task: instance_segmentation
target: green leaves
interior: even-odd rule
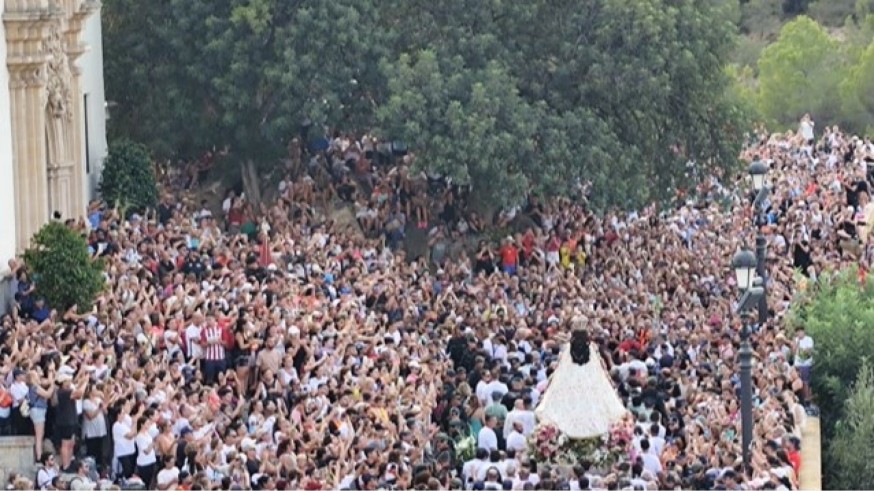
[[[251,161],[272,166],[305,119],[346,131],[369,131],[377,126],[382,138],[407,140],[420,169],[442,172],[475,186],[478,198],[506,204],[519,201],[530,189],[556,194],[566,191],[577,179],[594,181],[593,204],[635,206],[668,193],[686,180],[684,162],[693,158],[701,168],[735,166],[745,112],[737,109],[724,68],[735,30],[731,19],[739,14],[718,2],[699,0],[561,0],[549,2],[383,0],[337,0],[329,2],[262,0],[159,0],[142,5],[132,0],[106,0],[109,98],[120,103],[112,118],[113,130],[147,143],[159,155],[191,156],[215,146],[229,145],[234,161]]]
[[[795,124],[807,111],[822,119],[829,119],[838,114],[839,104],[835,97],[844,69],[842,57],[838,53],[838,43],[820,26],[810,18],[802,16],[786,24],[781,31],[778,41],[765,48],[758,63],[759,71],[759,101],[764,115],[783,124]]]
[[[788,317],[791,327],[803,326],[815,342],[814,367],[811,387],[819,405],[823,424],[823,436],[829,447],[823,469],[829,471],[828,478],[832,489],[856,489],[851,483],[871,482],[874,476],[866,467],[857,467],[858,461],[850,453],[863,451],[870,445],[858,446],[858,442],[869,441],[874,435],[874,402],[871,393],[874,388],[867,359],[874,348],[874,280],[860,286],[857,272],[854,268],[837,273],[824,273],[815,288],[796,298]],[[870,462],[870,454],[861,454],[867,457],[861,461]],[[851,380],[858,380],[855,387],[850,386]],[[844,424],[837,429],[838,420]]]
[[[868,359],[864,357],[861,361],[854,384],[844,404],[844,415],[836,426],[836,434],[829,444],[828,453],[830,481],[830,489],[862,489],[869,486],[874,479],[874,468],[871,464],[874,454],[870,443],[874,438],[874,371]]]
[[[97,295],[104,287],[103,269],[100,262],[90,257],[85,239],[77,233],[58,222],[50,222],[44,226],[32,239],[30,248],[25,251],[24,258],[36,281],[36,294],[45,298],[49,306],[62,312],[74,305],[78,306],[80,312],[89,309]]]
[[[101,175],[100,186],[100,191],[103,198],[107,203],[117,203],[126,208],[142,211],[146,208],[156,206],[158,199],[158,194],[154,168],[147,149],[142,145],[134,143],[128,140],[121,140],[112,143]]]

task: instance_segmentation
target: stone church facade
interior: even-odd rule
[[[78,218],[83,216],[88,201],[94,193],[102,160],[106,153],[105,132],[105,105],[103,89],[99,0],[0,0],[3,4],[2,17],[0,56],[5,55],[5,70],[0,69],[0,262],[0,272],[11,257],[25,248],[33,234],[57,212],[64,218]]]

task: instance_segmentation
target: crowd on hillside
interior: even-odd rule
[[[157,209],[125,219],[105,204],[94,202],[83,220],[69,222],[86,235],[92,255],[105,259],[109,287],[90,312],[54,311],[37,296],[26,266],[13,260],[15,311],[3,318],[0,333],[0,432],[37,435],[35,452],[42,464],[36,476],[17,476],[13,487],[92,489],[102,478],[124,488],[180,489],[797,489],[807,390],[814,357],[813,341],[801,331],[788,335],[780,321],[795,291],[828,269],[856,263],[866,272],[871,259],[867,157],[874,154],[872,144],[829,127],[815,140],[808,119],[797,133],[757,136],[744,157],[768,162],[772,188],[767,207],[769,322],[754,328],[755,439],[751,472],[742,472],[737,359],[740,319],[732,313],[738,295],[729,261],[742,243],[753,244],[754,229],[746,179],[712,177],[675,209],[599,214],[588,211],[584,199],[534,199],[491,220],[464,211],[465,190],[438,176],[418,176],[409,169],[410,158],[369,138],[337,134],[314,156],[294,144],[277,200],[256,209],[232,191],[218,211],[164,195]],[[526,454],[526,439],[535,427],[534,410],[546,389],[572,319],[583,316],[622,398],[637,420],[631,461],[602,470],[582,461],[570,469],[539,465]],[[533,225],[493,245],[484,241],[472,256],[456,245],[460,237],[497,224],[518,223],[523,216]],[[364,234],[340,232],[318,212],[319,204],[339,201],[353,207]],[[430,256],[409,260],[401,246],[411,226],[431,231]],[[457,444],[472,435],[475,452]]]

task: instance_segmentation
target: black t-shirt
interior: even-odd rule
[[[73,427],[77,425],[78,420],[75,402],[72,398],[72,390],[66,389],[58,389],[57,393],[57,404],[55,408],[55,422],[58,427]]]
[[[189,258],[183,267],[183,272],[187,274],[193,274],[199,279],[201,279],[205,271],[205,267],[202,262],[193,258]]]
[[[173,208],[163,203],[158,206],[158,218],[161,224],[165,224],[169,221],[172,216]]]
[[[183,469],[186,461],[186,454],[187,442],[185,438],[179,438],[177,441],[176,451],[175,462],[176,467],[181,470]]]
[[[849,220],[845,220],[840,223],[838,228],[842,231],[849,235],[850,237],[854,239],[858,238],[858,233],[856,224]]]
[[[793,252],[793,266],[801,270],[805,275],[807,272],[807,270],[812,263],[809,251],[806,250],[806,244],[795,244]]]
[[[863,180],[858,180],[848,187],[846,191],[846,196],[847,204],[851,206],[858,207],[859,203],[859,194],[864,191],[865,193],[869,193],[869,190],[867,182]]]

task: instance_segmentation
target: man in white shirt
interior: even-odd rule
[[[666,440],[660,436],[661,427],[658,423],[653,423],[650,428],[650,433],[649,440],[653,452],[656,456],[660,457],[664,448],[666,444]]]
[[[526,396],[516,400],[514,404],[514,408],[508,414],[506,422],[512,424],[513,422],[518,421],[522,423],[522,434],[526,437],[530,436],[536,425],[536,417],[534,411],[530,409],[533,405],[532,397]]]
[[[484,466],[488,461],[489,452],[487,450],[478,448],[476,454],[475,458],[464,463],[462,470],[462,475],[464,479],[466,489],[471,489],[476,475],[478,474],[480,467]]]
[[[653,451],[649,439],[642,439],[640,442],[640,446],[642,453],[641,457],[643,464],[644,471],[649,471],[656,475],[662,472],[662,465],[657,455]]]
[[[803,383],[804,401],[810,400],[810,389],[809,385],[811,377],[811,372],[814,361],[813,354],[814,346],[814,342],[811,337],[807,336],[803,326],[796,329],[796,335],[794,355],[794,365]]]
[[[202,358],[203,354],[203,348],[201,344],[202,322],[203,318],[199,313],[194,316],[193,322],[185,330],[185,340],[187,348],[188,361],[191,361]]]
[[[486,416],[485,422],[485,426],[480,430],[477,441],[477,449],[484,449],[489,451],[498,450],[498,440],[494,428],[497,423],[495,416]]]
[[[526,438],[523,433],[524,429],[521,421],[515,421],[512,425],[512,430],[506,438],[506,447],[509,451],[511,449],[521,453],[526,447]]]
[[[520,467],[518,472],[518,476],[514,479],[512,487],[513,490],[522,490],[527,483],[531,483],[536,488],[539,482],[539,476],[531,472],[530,464],[526,461],[520,462]]]
[[[521,422],[522,418],[521,412],[524,410],[524,405],[521,397],[514,400],[514,406],[512,410],[508,412],[505,420],[503,432],[504,432],[504,438],[507,439],[512,431],[516,422]],[[524,425],[523,427],[523,435],[524,433]]]
[[[163,458],[164,464],[164,468],[158,472],[156,480],[156,488],[159,490],[167,490],[173,488],[178,482],[179,474],[179,470],[175,465],[175,460],[174,456],[167,456]]]
[[[128,413],[130,409],[129,403],[126,403],[112,427],[112,433],[114,450],[114,454],[122,468],[122,475],[127,478],[135,471],[136,448],[134,439],[137,433],[131,417]]]
[[[489,397],[492,392],[490,385],[492,382],[492,373],[489,371],[484,371],[480,380],[476,386],[475,391],[477,398],[482,406],[486,406]]]

